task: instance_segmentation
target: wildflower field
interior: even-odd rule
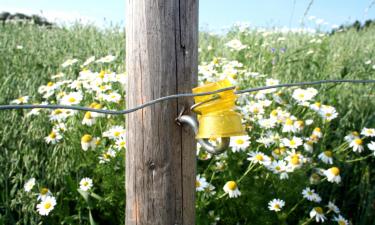
[[[375,112],[375,86],[371,84],[325,84],[320,86],[271,89],[238,96],[237,105],[248,135],[232,138],[230,148],[224,154],[214,157],[197,148],[197,168],[196,195],[197,225],[217,224],[227,225],[240,224],[357,224],[362,225],[375,224]],[[0,111],[0,224],[124,224],[125,194],[125,117],[60,109],[54,110],[32,110]],[[49,28],[26,25],[0,25],[0,104],[57,104],[86,106],[99,109],[124,110],[126,73],[125,58],[125,34],[117,28],[102,30],[94,27],[77,25],[69,28]],[[199,84],[227,79],[239,89],[284,83],[332,79],[375,79],[375,25],[362,30],[349,29],[334,33],[287,32],[233,27],[228,33],[220,35],[201,32],[199,52]]]

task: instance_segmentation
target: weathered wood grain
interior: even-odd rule
[[[160,103],[128,115],[126,120],[127,130],[126,175],[126,225],[170,225],[190,225],[195,224],[195,144],[194,135],[189,128],[180,128],[174,121],[183,105],[188,108],[192,103],[192,99],[186,98]],[[156,98],[173,94],[190,92],[197,82],[198,52],[198,0],[127,0],[126,35],[126,61],[128,78],[127,89],[127,107],[131,108]]]

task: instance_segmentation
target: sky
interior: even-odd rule
[[[363,21],[367,19],[375,19],[375,0],[314,0],[308,13],[305,17],[304,14],[311,0],[204,0],[200,0],[199,20],[201,30],[212,31],[217,31],[228,27],[238,22],[246,23],[254,27],[278,27],[297,28],[301,27],[301,20],[303,20],[305,25],[312,28],[319,26],[330,27],[352,22],[356,20]],[[0,11],[19,12],[30,14],[41,14],[48,19],[54,22],[63,22],[67,24],[78,20],[84,23],[90,22],[102,26],[107,26],[113,24],[124,26],[125,14],[125,0],[66,0],[62,1],[44,0],[0,0]]]

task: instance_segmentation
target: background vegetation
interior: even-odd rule
[[[124,224],[124,159],[120,157],[109,166],[99,166],[96,159],[82,151],[79,137],[70,136],[58,145],[47,145],[44,140],[51,129],[47,116],[29,118],[24,116],[28,111],[0,111],[0,224],[90,224],[88,210],[93,211],[94,219],[98,224]],[[235,27],[225,35],[216,35],[205,32],[200,32],[200,62],[210,62],[216,57],[221,57],[242,62],[247,69],[279,80],[283,83],[290,82],[338,78],[353,79],[375,79],[375,70],[372,66],[375,60],[375,27],[370,25],[361,29],[349,28],[345,31],[323,36],[301,33],[259,32],[255,30],[244,32]],[[120,72],[125,70],[125,35],[117,28],[102,30],[88,26],[74,26],[70,28],[48,28],[29,25],[8,25],[0,26],[0,104],[7,104],[12,100],[24,95],[37,96],[38,87],[50,81],[51,76],[61,72],[61,63],[68,59],[77,58],[83,61],[93,55],[99,57],[111,54],[117,57],[112,69]],[[375,127],[375,116],[374,85],[360,85],[343,84],[339,85],[321,85],[317,100],[335,106],[340,115],[340,119],[331,122],[326,142],[330,146],[340,145],[348,132],[366,127]],[[321,196],[329,199],[334,196],[343,213],[355,224],[375,224],[375,180],[374,157],[345,165],[342,185],[321,185],[318,189]],[[247,188],[250,198],[236,199],[223,199],[200,205],[205,200],[198,196],[198,221],[202,224],[208,224],[212,222],[209,211],[215,211],[215,215],[219,215],[221,220],[220,224],[278,224],[276,216],[269,212],[266,206],[274,192],[264,187],[271,186],[272,179],[260,182],[256,173],[246,177],[242,185],[242,190]],[[34,200],[24,192],[23,186],[30,177],[36,177],[38,182],[47,186],[56,196],[58,204],[49,217],[41,217],[36,213]],[[283,199],[288,203],[297,202],[295,195],[306,186],[306,175],[297,173],[287,182],[279,183]],[[93,178],[96,193],[103,198],[91,199],[89,203],[77,192],[80,179],[85,176]],[[228,163],[228,169],[220,175],[224,178],[234,174],[240,174],[244,167],[238,164],[237,155],[232,155]],[[291,225],[303,222],[302,218],[307,216],[305,207],[301,206],[294,210],[286,222]],[[222,47],[231,39],[238,39],[249,48],[245,51],[234,52]],[[211,159],[198,161],[198,172],[210,175]],[[216,190],[220,191],[225,182],[218,179]],[[120,123],[124,118],[120,116],[113,119],[113,124]],[[80,121],[76,121],[76,130],[85,133],[79,125]],[[250,82],[243,82],[242,87],[254,85]],[[312,42],[311,39],[320,39],[321,43]],[[365,64],[367,60],[372,60],[372,65]]]

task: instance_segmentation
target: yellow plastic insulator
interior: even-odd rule
[[[241,122],[241,115],[234,111],[236,96],[233,89],[230,90],[211,95],[202,96],[198,96],[194,97],[196,104],[203,103],[193,109],[198,113],[199,129],[196,138],[200,139],[205,138],[217,138],[226,137],[246,135],[244,128]],[[198,93],[214,91],[220,89],[233,86],[228,80],[223,80],[217,82],[205,84],[204,86],[199,87],[192,89],[193,93]],[[219,98],[211,101],[211,100],[219,95]]]

